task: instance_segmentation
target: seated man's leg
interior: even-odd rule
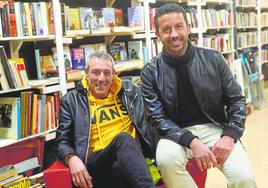
[[[165,184],[168,188],[180,188],[178,187],[187,188],[197,188],[197,187],[194,181],[186,169],[186,165],[190,156],[191,151],[188,149],[179,145],[172,141],[165,139],[161,139],[158,144],[156,154],[156,160],[162,177]]]
[[[88,161],[89,165],[88,166],[90,169],[90,166],[96,168],[104,170],[107,169],[107,170],[112,169],[115,162],[117,162],[120,167],[121,173],[129,184],[130,184],[132,188],[156,188],[152,180],[148,167],[136,140],[127,133],[121,133],[115,137],[111,143],[104,149],[102,151],[98,152],[90,157]],[[111,175],[112,177],[112,172]],[[94,184],[94,179],[93,182]]]
[[[241,143],[238,141],[235,145],[233,150],[223,165],[221,169],[223,173],[224,173],[228,180],[228,188],[257,188],[252,171],[251,166],[246,153]]]

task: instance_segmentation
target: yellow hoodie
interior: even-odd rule
[[[135,130],[133,126],[130,118],[126,109],[117,96],[122,86],[122,80],[115,75],[113,78],[113,83],[111,87],[110,93],[108,95],[105,99],[97,99],[93,96],[88,93],[88,97],[90,104],[90,115],[91,121],[90,140],[90,151],[95,152],[104,149],[113,140],[115,136],[122,132],[127,132],[135,138]],[[89,90],[90,84],[85,77],[82,81],[83,86]]]

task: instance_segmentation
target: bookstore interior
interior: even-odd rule
[[[75,82],[84,76],[84,69],[91,54],[97,51],[106,51],[114,58],[116,74],[123,78],[139,84],[140,69],[162,50],[162,44],[156,37],[153,19],[158,7],[169,2],[180,3],[186,10],[187,20],[191,27],[190,39],[194,45],[215,49],[221,52],[234,76],[240,85],[249,105],[255,109],[263,109],[264,103],[263,82],[268,79],[268,0],[87,0],[54,0],[26,1],[0,0],[0,118],[0,188],[24,187],[47,187],[43,171],[50,166],[55,159],[53,152],[53,146],[59,119],[60,98],[75,86]]]

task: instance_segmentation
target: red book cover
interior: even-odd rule
[[[16,36],[18,35],[16,21],[16,16],[15,12],[14,1],[8,1],[8,8],[9,20],[10,32],[10,36]]]

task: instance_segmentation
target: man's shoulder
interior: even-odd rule
[[[198,54],[202,54],[212,56],[217,56],[222,54],[218,51],[218,50],[206,47],[201,47],[195,46],[195,49]]]

